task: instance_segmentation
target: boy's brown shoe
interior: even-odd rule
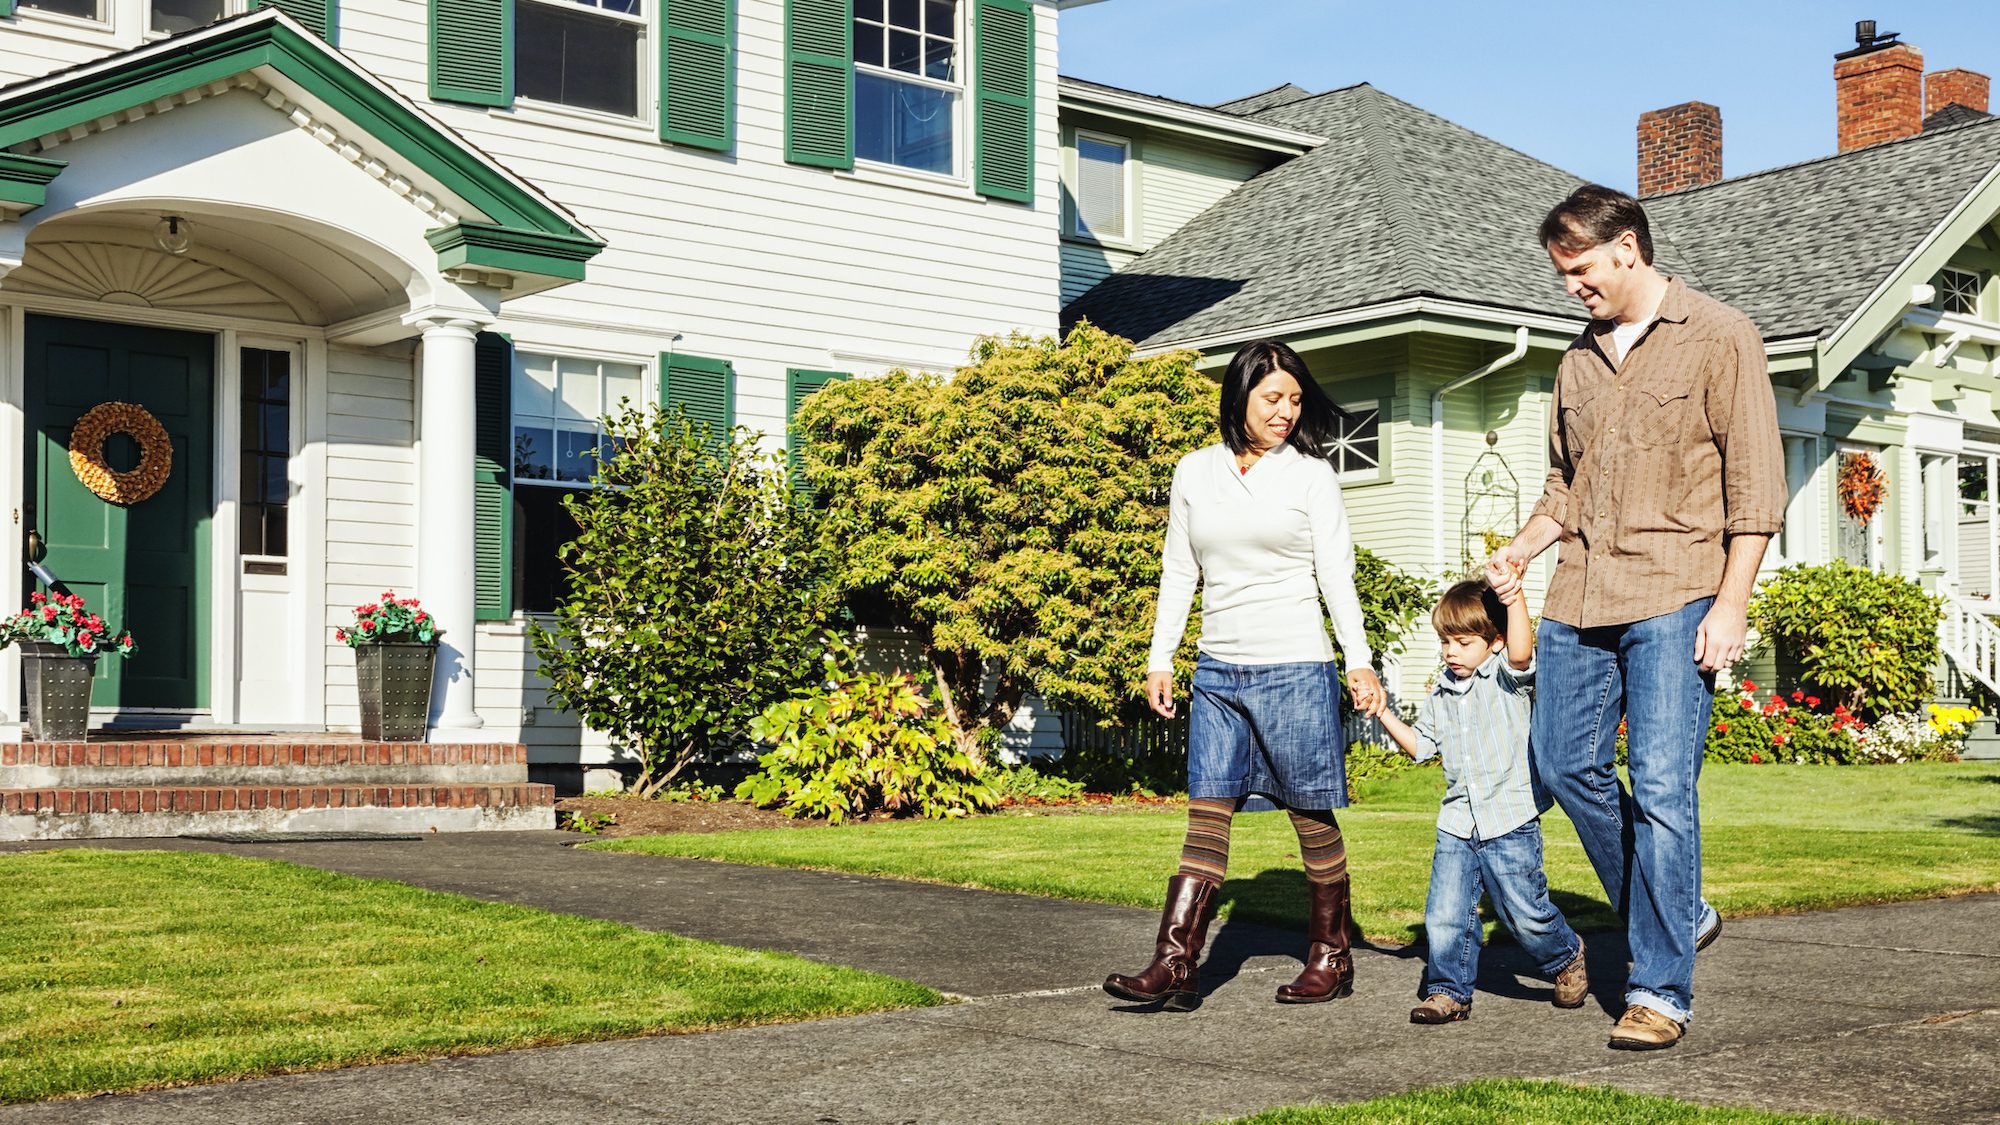
[[[1684,1036],[1684,1025],[1644,1005],[1633,1004],[1629,1006],[1612,1031],[1608,1046],[1614,1049],[1635,1050],[1651,1050],[1671,1047]]]
[[[1582,1006],[1588,993],[1589,983],[1585,961],[1585,949],[1579,937],[1579,948],[1572,962],[1560,971],[1555,978],[1553,1003],[1557,1008],[1572,1009]]]
[[[1444,993],[1432,993],[1410,1011],[1410,1023],[1434,1025],[1465,1020],[1469,1014],[1470,1004],[1459,1002]]]

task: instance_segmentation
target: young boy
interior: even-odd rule
[[[1554,1005],[1564,1008],[1581,1007],[1588,989],[1582,942],[1548,898],[1538,817],[1551,803],[1530,774],[1528,746],[1534,639],[1523,595],[1518,589],[1505,602],[1484,583],[1465,580],[1448,589],[1432,614],[1446,668],[1413,728],[1389,711],[1378,717],[1396,743],[1417,761],[1441,754],[1448,787],[1441,804],[1425,921],[1429,949],[1419,1005],[1410,1012],[1411,1023],[1440,1024],[1468,1018],[1482,935],[1477,910],[1483,888],[1501,918],[1541,971],[1554,976]]]

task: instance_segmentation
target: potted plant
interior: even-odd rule
[[[353,624],[335,631],[335,639],[354,649],[363,738],[370,741],[421,741],[426,734],[438,640],[442,632],[416,598],[397,598],[393,591],[385,591],[380,601],[355,607]]]
[[[129,632],[112,630],[97,614],[89,612],[81,596],[33,592],[30,605],[0,624],[0,638],[22,649],[24,692],[30,736],[39,741],[81,741],[87,737],[89,703],[96,660],[102,655],[125,656],[137,649]]]

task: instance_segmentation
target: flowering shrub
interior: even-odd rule
[[[1751,763],[1862,764],[1956,759],[1968,726],[1980,715],[1975,709],[1931,706],[1929,715],[1911,712],[1886,715],[1871,726],[1840,703],[1827,708],[1825,701],[1800,689],[1785,695],[1774,692],[1760,703],[1755,683],[1745,679],[1736,691],[1716,694],[1705,755],[1707,761]]]
[[[1868,717],[1915,709],[1932,696],[1932,668],[1940,658],[1938,628],[1942,603],[1912,579],[1857,567],[1838,559],[1820,566],[1786,566],[1760,587],[1749,605],[1748,618],[1766,645],[1775,646],[1782,664],[1786,658],[1796,659],[1808,690],[1839,702]]]
[[[37,593],[31,594],[31,604],[0,624],[0,647],[17,642],[44,643],[62,645],[70,656],[129,655],[137,649],[128,630],[115,632],[96,614],[87,612],[84,600],[81,596]]]
[[[384,591],[379,602],[355,606],[355,619],[349,627],[335,629],[335,639],[351,648],[391,642],[435,645],[443,632],[415,598],[398,599],[392,591]]]

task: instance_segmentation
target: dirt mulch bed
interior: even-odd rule
[[[600,815],[611,819],[589,835],[599,838],[664,834],[694,834],[765,828],[804,828],[825,826],[825,820],[792,818],[777,810],[760,808],[735,800],[699,801],[650,800],[633,797],[578,797],[559,798],[555,805],[559,814],[580,814],[587,819]],[[1087,793],[1071,801],[1051,801],[1035,798],[1007,802],[993,812],[999,815],[1075,815],[1141,808],[1171,809],[1184,806],[1184,798],[1100,793]],[[559,827],[574,830],[576,822],[571,815],[561,815]]]

